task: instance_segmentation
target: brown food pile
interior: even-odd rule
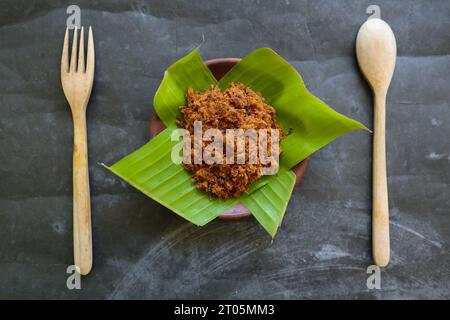
[[[220,129],[225,136],[225,129],[279,129],[280,140],[285,136],[283,129],[276,124],[275,109],[266,103],[261,95],[240,83],[232,84],[223,92],[216,86],[205,92],[195,92],[190,88],[187,92],[187,105],[180,107],[183,119],[177,121],[178,126],[188,130],[193,142],[194,126],[194,121],[201,121],[203,134],[208,129]],[[265,166],[258,161],[254,164],[249,164],[246,157],[246,164],[220,164],[184,164],[185,169],[192,173],[197,188],[221,198],[239,197],[243,192],[247,192],[251,183],[261,177],[261,169]],[[246,154],[248,157],[248,141],[246,141]],[[210,142],[203,142],[203,148]],[[237,152],[235,143],[235,158]],[[193,150],[191,150],[191,158],[193,155]],[[224,151],[226,142],[224,140]]]

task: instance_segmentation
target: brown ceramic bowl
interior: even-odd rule
[[[205,63],[217,80],[219,80],[236,64],[241,60],[238,58],[220,58],[206,61]],[[247,208],[241,204],[236,205],[236,206],[219,216],[219,219],[224,220],[238,220],[250,216],[251,214]],[[163,123],[162,123],[154,112],[150,119],[149,138],[151,139],[161,132],[165,127]],[[309,157],[291,169],[296,173],[296,182],[295,186],[297,187],[300,183],[304,176],[308,165]]]

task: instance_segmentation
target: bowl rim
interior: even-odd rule
[[[232,63],[237,64],[240,60],[241,62],[241,58],[234,58],[230,57],[228,58],[217,58],[211,59],[204,61],[205,65],[206,65],[209,67],[211,65],[225,63]]]

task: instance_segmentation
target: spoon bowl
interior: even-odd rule
[[[396,59],[396,40],[391,28],[385,21],[377,18],[373,18],[366,21],[361,27],[358,33],[356,41],[356,53],[359,65],[364,75],[372,88],[374,92],[386,92],[391,81],[395,67]]]

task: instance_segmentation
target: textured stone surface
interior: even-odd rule
[[[449,224],[450,220],[450,31],[450,1],[378,1],[383,19],[390,23],[397,38],[399,58],[388,99],[387,141],[391,222],[392,254],[391,265],[382,271],[382,290],[368,290],[366,269],[371,263],[370,235],[371,192],[371,135],[364,132],[349,133],[313,155],[304,181],[292,196],[282,227],[273,243],[253,218],[238,223],[215,221],[203,228],[195,227],[128,186],[96,164],[100,162],[111,163],[145,143],[153,96],[166,68],[206,38],[201,50],[204,58],[241,57],[259,47],[271,47],[288,60],[300,71],[308,87],[318,96],[338,111],[355,118],[371,127],[372,112],[370,91],[359,73],[354,56],[354,40],[359,27],[367,19],[366,8],[373,1],[300,1],[290,0],[218,1],[77,1],[82,11],[82,24],[94,27],[97,60],[96,78],[88,114],[94,248],[94,268],[90,275],[82,279],[82,291],[66,289],[66,267],[72,263],[71,184],[72,131],[71,115],[60,86],[59,65],[68,3],[61,1],[20,1],[4,0],[0,17],[0,298],[371,298],[450,298]]]

